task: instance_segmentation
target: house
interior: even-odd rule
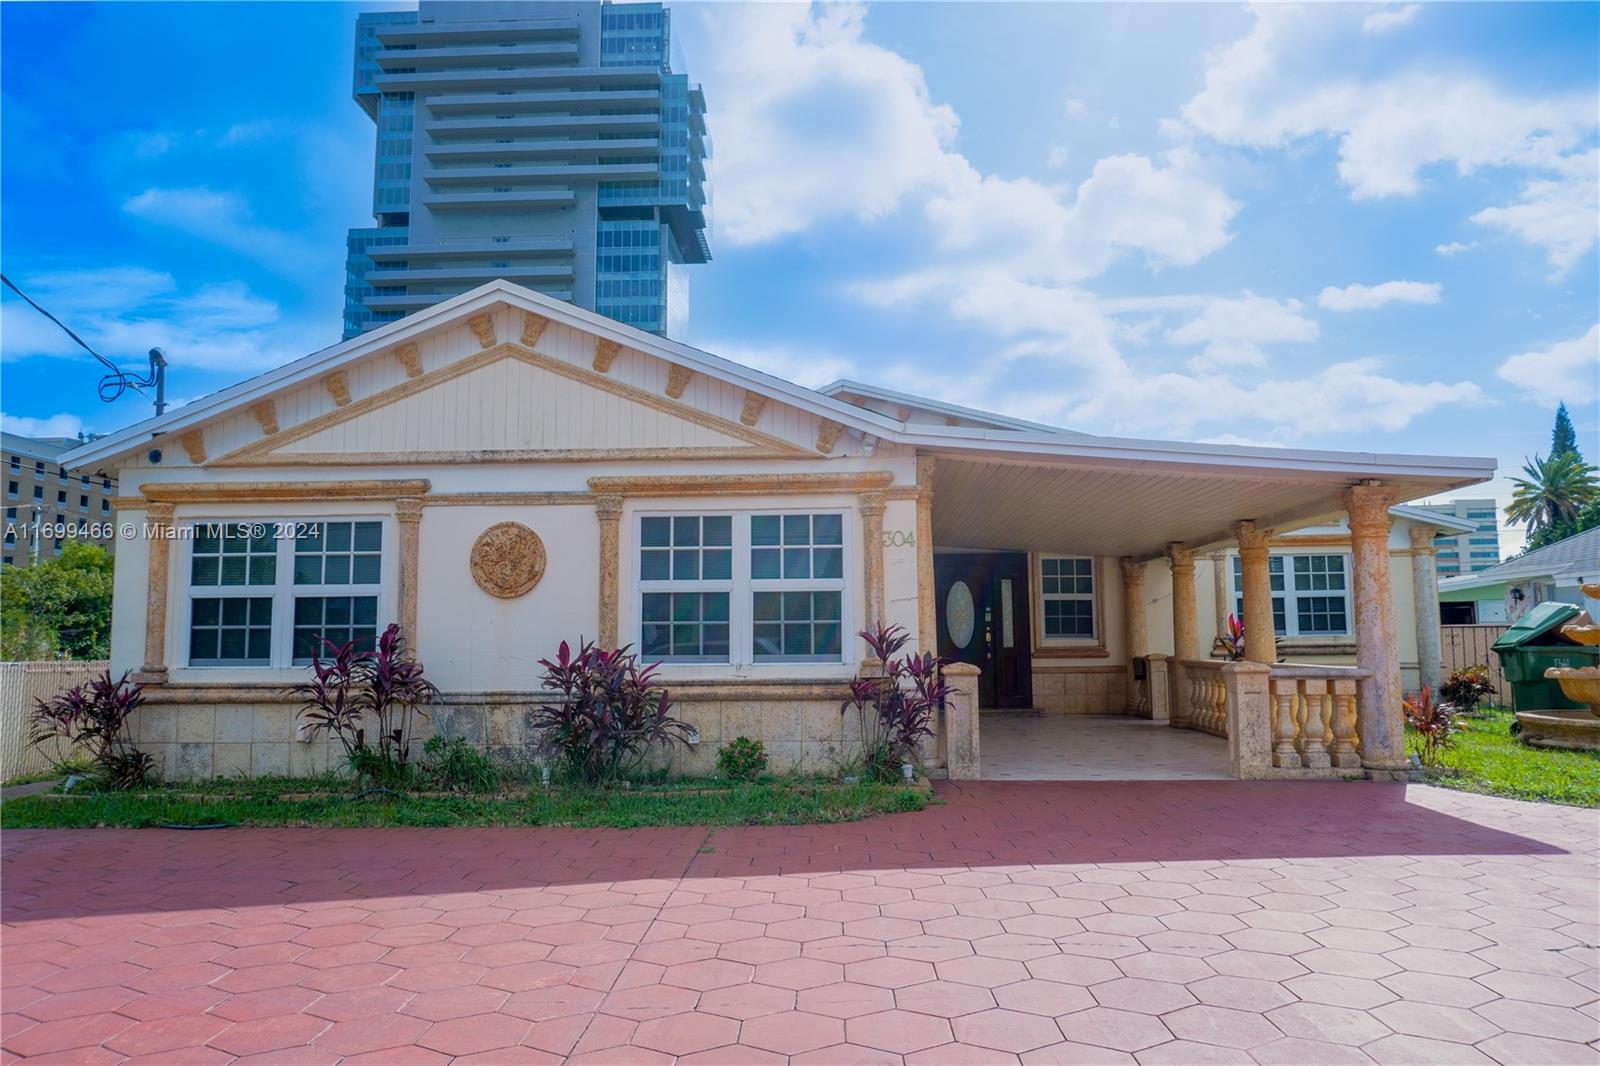
[[[1064,432],[900,395],[813,391],[499,280],[77,449],[63,461],[121,478],[120,511],[142,527],[118,548],[112,670],[131,670],[148,688],[138,736],[172,777],[318,771],[334,756],[326,741],[305,739],[285,687],[299,679],[317,637],[366,638],[393,620],[443,691],[432,726],[506,753],[530,750],[523,712],[539,699],[537,662],[565,639],[632,645],[662,666],[680,714],[698,728],[699,744],[675,757],[685,769],[707,768],[725,738],[760,737],[781,766],[825,768],[851,738],[839,705],[867,650],[854,634],[877,619],[905,626],[919,647],[942,654],[954,690],[927,762],[957,778],[982,773],[978,708],[1023,707],[1141,715],[1226,738],[1232,771],[1242,776],[1403,773],[1401,611],[1394,591],[1407,583],[1391,554],[1395,504],[1485,481],[1492,460],[1154,442]],[[1271,558],[1288,532],[1338,523],[1345,571],[1312,579],[1345,584],[1354,665],[1280,664],[1273,631],[1251,626],[1241,663],[1208,658],[1199,571],[1212,552],[1237,552],[1245,618],[1270,616],[1276,591]],[[1426,552],[1437,527],[1419,524],[1418,552]]]
[[[1441,607],[1446,624],[1510,624],[1536,604],[1552,600],[1582,605],[1592,613],[1600,610],[1600,602],[1585,599],[1579,585],[1600,580],[1600,528],[1588,530],[1514,558],[1484,571],[1445,579],[1440,582]]]
[[[40,558],[55,558],[66,544],[76,540],[114,550],[112,499],[116,491],[116,479],[103,476],[92,477],[62,464],[62,456],[83,442],[69,437],[34,438],[8,433],[0,434],[0,448],[6,459],[6,484],[3,565],[26,566]]]

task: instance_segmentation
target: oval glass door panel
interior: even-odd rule
[[[946,612],[946,621],[948,634],[955,647],[963,649],[968,646],[974,634],[975,626],[975,607],[971,590],[964,581],[956,581],[947,593]]]

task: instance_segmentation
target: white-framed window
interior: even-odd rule
[[[1042,637],[1048,641],[1091,641],[1097,639],[1095,600],[1095,560],[1091,557],[1046,555],[1039,559]]]
[[[638,624],[636,646],[642,659],[672,663],[741,665],[791,663],[843,664],[847,632],[845,515],[842,510],[809,509],[742,512],[644,513],[636,515]]]
[[[186,525],[185,536],[189,549],[183,592],[188,614],[180,632],[179,661],[191,667],[290,667],[308,664],[313,654],[327,654],[324,639],[338,645],[353,641],[367,650],[374,646],[388,609],[385,558],[391,552],[389,522],[378,516],[303,519],[200,519]]]
[[[1294,553],[1270,555],[1269,570],[1275,634],[1281,637],[1346,637],[1353,634],[1349,584],[1349,557],[1345,554]],[[1236,615],[1244,619],[1241,560],[1235,554],[1232,563]]]

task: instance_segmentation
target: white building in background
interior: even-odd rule
[[[1486,570],[1500,563],[1499,511],[1495,499],[1461,499],[1411,505],[1416,508],[1447,515],[1472,523],[1472,531],[1450,536],[1441,536],[1437,542],[1439,575],[1441,579]]]
[[[116,478],[104,474],[90,475],[63,464],[62,456],[85,442],[71,437],[35,438],[8,433],[0,434],[0,454],[4,455],[6,484],[4,526],[3,565],[28,566],[36,556],[43,561],[59,555],[64,545],[76,539],[114,551],[115,539],[111,534]]]

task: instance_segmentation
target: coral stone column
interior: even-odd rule
[[[1242,589],[1244,610],[1245,640],[1244,660],[1269,664],[1276,662],[1276,651],[1270,579],[1269,548],[1269,532],[1258,528],[1254,521],[1239,521],[1233,527],[1241,562]]]
[[[615,648],[619,646],[619,570],[620,562],[619,533],[623,502],[621,496],[611,495],[596,496],[595,505],[599,528],[599,645],[604,648]]]
[[[918,644],[922,652],[938,654],[938,644],[935,570],[933,548],[933,479],[937,461],[932,457],[918,456],[917,463],[916,538],[918,601]]]
[[[133,678],[141,684],[165,684],[169,678],[166,656],[172,529],[175,519],[175,505],[167,502],[151,502],[145,509],[145,523],[148,534],[148,573],[144,662]]]
[[[866,628],[872,628],[883,621],[885,600],[883,526],[886,501],[883,491],[863,492],[858,496],[858,507],[863,523],[863,553],[864,603]]]
[[[1146,606],[1144,591],[1144,565],[1131,557],[1120,559],[1124,590],[1125,653],[1128,664],[1128,680],[1130,699],[1129,711],[1136,713],[1145,713],[1147,709],[1133,678],[1133,659],[1147,655],[1148,647]]]
[[[396,515],[399,537],[400,565],[399,588],[399,622],[403,636],[414,653],[419,654],[417,646],[419,562],[419,534],[423,503],[421,499],[408,497],[396,500]]]
[[[1167,548],[1173,591],[1173,621],[1174,651],[1169,676],[1172,692],[1182,693],[1185,682],[1184,661],[1199,658],[1199,646],[1194,552],[1173,541]],[[1176,706],[1177,700],[1168,695],[1167,706]]]
[[[1418,525],[1410,527],[1411,554],[1417,650],[1420,681],[1431,689],[1436,697],[1443,678],[1441,624],[1435,539],[1436,529]]]
[[[1404,747],[1402,699],[1388,547],[1390,523],[1389,508],[1394,502],[1393,492],[1375,483],[1348,488],[1340,497],[1348,514],[1352,543],[1352,580],[1358,665],[1370,675],[1359,683],[1358,730],[1361,741],[1362,764],[1372,777],[1404,773],[1409,768]]]
[[[1226,619],[1232,608],[1231,574],[1229,569],[1228,556],[1223,553],[1212,553],[1207,557],[1212,567],[1214,594],[1214,616],[1215,634],[1220,635],[1226,633]]]

